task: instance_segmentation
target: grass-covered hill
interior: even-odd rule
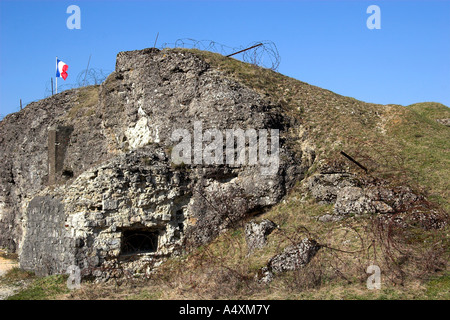
[[[450,247],[448,224],[438,229],[428,229],[412,222],[397,225],[395,217],[366,215],[350,216],[340,220],[322,221],[318,218],[332,212],[332,206],[316,203],[300,182],[282,202],[256,218],[273,220],[279,227],[267,237],[267,246],[249,256],[247,250],[243,222],[217,238],[211,243],[198,248],[183,257],[171,258],[154,273],[143,279],[126,278],[104,284],[85,282],[81,290],[69,291],[65,286],[65,278],[52,276],[45,284],[53,295],[37,294],[36,298],[99,299],[449,299],[450,281],[448,266]],[[450,118],[450,108],[435,102],[418,103],[408,106],[371,104],[337,94],[266,69],[258,67],[214,53],[195,50],[186,50],[201,57],[214,68],[260,93],[265,98],[281,105],[286,113],[297,119],[300,125],[288,134],[304,139],[294,139],[311,145],[315,152],[315,161],[307,175],[313,175],[324,165],[344,167],[366,180],[382,180],[393,186],[407,186],[427,199],[431,209],[445,219],[450,206],[449,182],[450,178],[450,128],[435,120]],[[271,257],[304,237],[314,238],[324,246],[304,269],[283,273],[267,285],[254,280],[258,273]],[[381,290],[368,290],[366,284],[369,274],[365,271],[369,265],[378,265],[381,270]],[[35,279],[28,289],[10,298],[32,298],[37,286],[43,285],[42,279]],[[343,157],[339,151],[346,152],[368,169],[366,173]],[[21,278],[15,270],[12,277]]]
[[[282,104],[288,112],[299,118],[302,124],[300,132],[306,134],[314,141],[318,159],[337,160],[340,150],[352,155],[366,166],[372,175],[389,178],[395,183],[406,183],[425,192],[448,210],[450,198],[449,188],[450,148],[450,128],[437,122],[436,119],[450,118],[450,108],[438,103],[419,103],[408,106],[394,105],[382,105],[367,103],[348,97],[343,96],[280,74],[271,70],[260,68],[232,59],[208,52],[191,50],[201,55],[210,63],[234,78],[257,90],[262,94]]]

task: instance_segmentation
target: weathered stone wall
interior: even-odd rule
[[[39,101],[31,103],[19,112],[8,115],[0,123],[0,246],[16,252],[20,252],[28,203],[41,191],[54,183],[49,183],[49,128],[63,128],[62,134],[55,138],[54,161],[58,156],[58,174],[55,170],[55,183],[59,184],[69,182],[84,171],[114,154],[116,150],[106,150],[108,137],[103,135],[101,124],[101,116],[95,113],[98,102],[98,86],[92,86],[83,88],[68,90]],[[66,175],[62,174],[67,169]]]
[[[40,101],[31,103],[19,112],[8,115],[0,123],[0,246],[5,247],[12,251],[20,251],[20,243],[23,231],[21,222],[24,218],[28,203],[36,193],[45,188],[48,182],[48,127],[63,123],[60,119],[71,109],[77,96],[77,90],[70,90]]]
[[[74,265],[75,261],[75,240],[65,228],[66,216],[63,204],[60,199],[49,196],[39,196],[31,200],[27,209],[27,222],[23,245],[20,256],[20,265],[23,269],[35,271],[39,275],[45,275],[57,273],[62,273],[66,271],[67,266]]]

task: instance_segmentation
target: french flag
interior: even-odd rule
[[[62,61],[58,59],[57,60],[57,66],[56,73],[56,77],[62,77],[65,81],[67,77],[68,75],[67,73],[68,67],[69,66]]]

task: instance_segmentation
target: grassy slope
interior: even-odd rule
[[[436,122],[435,119],[450,118],[450,109],[443,105],[435,103],[419,103],[407,107],[408,112],[405,113],[400,124],[392,127],[392,132],[401,148],[399,151],[400,155],[405,158],[405,165],[410,171],[415,173],[415,183],[428,191],[430,198],[441,204],[448,212],[450,197],[450,128]]]
[[[388,178],[395,184],[407,184],[417,190],[425,192],[446,209],[450,209],[450,174],[449,170],[450,166],[450,128],[436,122],[435,119],[450,118],[450,109],[442,104],[434,103],[419,103],[406,107],[398,105],[382,105],[367,103],[348,97],[338,95],[332,92],[283,75],[270,70],[257,67],[214,53],[195,50],[188,50],[201,56],[212,65],[233,78],[258,91],[264,96],[283,105],[287,113],[300,119],[309,139],[314,141],[319,159],[342,160],[338,152],[343,150],[364,164],[373,176]]]
[[[165,281],[149,287],[154,289],[166,286],[162,298],[178,298],[182,297],[203,298],[348,299],[433,299],[448,298],[449,284],[445,271],[431,282],[425,274],[424,261],[428,259],[448,261],[449,252],[448,229],[426,232],[421,229],[413,229],[399,232],[392,238],[370,219],[353,217],[340,222],[318,223],[316,217],[332,211],[331,207],[318,205],[306,197],[301,189],[297,187],[286,200],[260,218],[269,218],[281,227],[270,236],[268,246],[253,256],[247,257],[242,225],[221,237],[211,245],[196,251],[179,265],[175,262],[167,264],[161,271],[175,276],[168,276]],[[435,118],[447,118],[450,110],[443,105],[426,103],[410,106],[369,104],[316,87],[269,70],[260,68],[209,52],[189,50],[203,57],[206,61],[232,78],[258,91],[267,98],[283,106],[286,113],[300,120],[303,134],[314,142],[318,158],[328,161],[342,161],[338,151],[343,150],[354,156],[368,167],[371,175],[387,178],[395,185],[407,184],[416,190],[426,193],[444,209],[449,209],[449,165],[450,129],[436,122]],[[309,235],[330,247],[352,252],[363,251],[350,254],[324,248],[304,271],[289,273],[277,279],[268,287],[254,286],[253,278],[259,268],[265,265],[270,257],[279,252],[290,243]],[[376,292],[367,290],[365,268],[374,262],[383,269],[383,290]],[[427,241],[441,247],[445,251],[438,254],[435,247],[426,245]],[[386,246],[386,240],[393,241],[399,250]],[[366,247],[368,243],[373,243],[372,251]],[[388,249],[394,252],[387,254]]]
[[[414,111],[425,118],[432,119],[430,120],[442,119],[446,119],[450,117],[450,111],[448,107],[442,104],[433,102],[425,102],[421,103],[418,103],[410,105],[406,108],[413,110]]]
[[[323,223],[317,221],[317,217],[331,211],[333,207],[319,205],[305,196],[299,186],[285,200],[260,218],[269,218],[281,227],[269,236],[267,247],[248,258],[242,224],[218,238],[211,244],[198,249],[184,257],[171,259],[163,265],[156,276],[149,281],[136,283],[132,279],[133,286],[85,284],[82,290],[62,294],[60,298],[91,299],[204,299],[232,298],[269,299],[449,299],[450,285],[448,273],[443,270],[432,278],[419,274],[418,265],[428,258],[438,260],[436,253],[424,243],[440,244],[448,249],[448,230],[424,232],[417,230],[397,236],[408,243],[396,240],[405,256],[394,254],[391,261],[386,258],[384,243],[370,217],[351,217],[343,221]],[[296,134],[313,141],[318,158],[328,161],[342,161],[338,151],[346,151],[369,168],[371,175],[387,178],[394,184],[410,184],[414,189],[426,192],[444,208],[449,209],[449,157],[450,129],[438,123],[433,119],[449,117],[448,107],[433,103],[425,103],[408,106],[369,104],[316,87],[269,70],[260,68],[212,53],[189,49],[229,76],[258,91],[267,98],[282,105],[287,113],[301,121],[301,127]],[[273,256],[293,241],[301,239],[306,236],[310,236],[327,245],[347,252],[323,248],[304,270],[279,276],[269,286],[259,285],[252,280],[259,269]],[[378,291],[367,290],[365,268],[373,262],[382,268],[382,289]],[[399,265],[406,274],[396,275]]]

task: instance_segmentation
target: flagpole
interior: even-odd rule
[[[55,78],[56,86],[55,84],[56,91],[56,95],[58,93],[57,88],[57,79],[59,77],[57,77],[55,72]],[[58,60],[56,56],[56,71],[58,69],[57,60]]]

